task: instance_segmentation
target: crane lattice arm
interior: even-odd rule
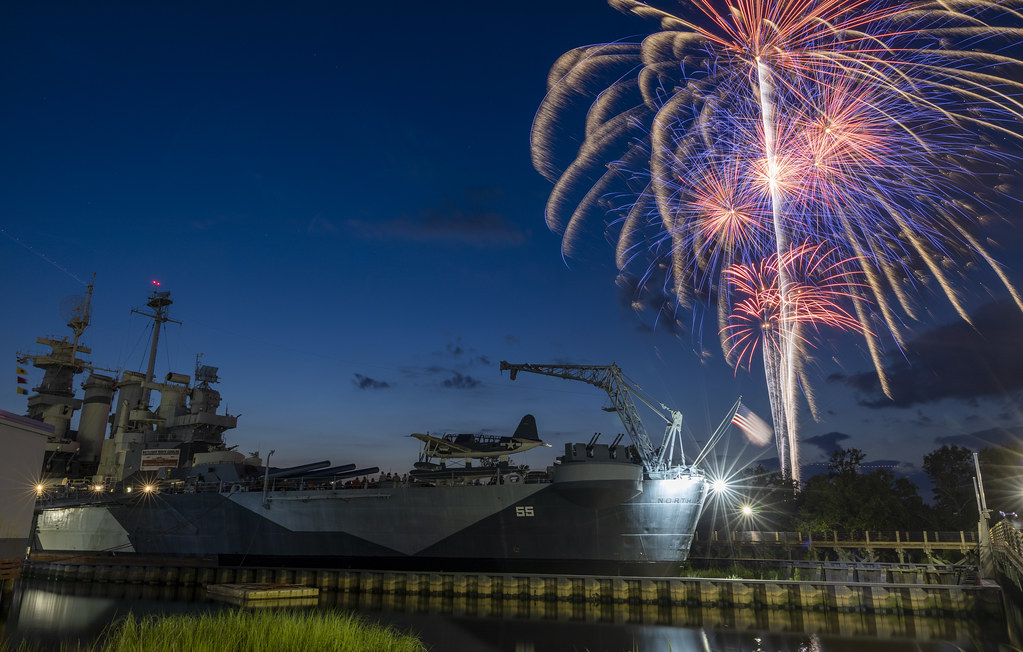
[[[645,430],[632,397],[633,393],[625,380],[621,369],[614,363],[608,366],[588,365],[555,365],[511,364],[503,360],[500,364],[501,371],[510,370],[510,379],[515,380],[517,372],[521,371],[580,381],[599,387],[605,391],[633,442],[647,472],[653,474],[664,470],[666,465],[663,460],[659,460],[650,439]]]

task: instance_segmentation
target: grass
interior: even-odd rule
[[[784,580],[789,579],[785,570],[771,569],[752,569],[735,565],[724,568],[684,569],[680,571],[679,576],[690,578],[725,579],[748,579],[771,580]],[[798,578],[798,569],[794,569],[797,574],[794,580]]]
[[[301,612],[279,611],[228,611],[210,614],[135,617],[130,614],[107,629],[97,643],[91,645],[67,644],[61,646],[62,652],[304,652],[309,650],[343,652],[424,652],[427,648],[418,638],[392,628],[369,623],[353,614],[313,611]],[[3,651],[30,652],[36,648],[24,644],[14,647],[0,646]]]

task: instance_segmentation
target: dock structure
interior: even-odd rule
[[[768,559],[763,550],[882,550],[968,553],[978,548],[976,532],[879,533],[871,532],[820,535],[774,532],[712,533],[708,549],[722,551],[740,568],[774,563],[778,579],[764,580],[704,577],[648,577],[499,573],[285,568],[219,567],[214,560],[93,556],[69,557],[32,555],[24,569],[25,577],[122,585],[208,588],[210,593],[249,607],[276,604],[281,600],[302,599],[308,603],[354,595],[361,601],[455,600],[489,604],[545,603],[573,611],[579,606],[616,609],[726,609],[770,613],[841,614],[894,614],[918,617],[972,617],[977,614],[996,616],[1002,614],[1002,590],[995,581],[978,579],[975,568],[964,565],[794,560]],[[1023,536],[1007,522],[992,527],[993,552],[1002,575],[1012,580],[1018,589],[1023,581]],[[273,588],[286,586],[292,591],[310,590],[310,594],[271,595]],[[758,547],[761,558],[741,559],[735,553]],[[255,587],[256,594],[243,587]]]
[[[698,532],[694,539],[693,549],[702,547],[711,551],[715,550],[733,552],[736,548],[761,550],[846,551],[860,550],[873,551],[895,551],[902,561],[907,552],[923,552],[929,554],[944,551],[949,551],[964,554],[977,549],[978,536],[976,531],[957,531],[953,532],[927,531],[918,532],[904,531],[885,532],[879,531],[857,531],[843,532],[833,531],[824,533],[715,530],[701,540]]]
[[[799,580],[756,580],[727,578],[629,577],[353,570],[258,568],[231,568],[208,566],[139,566],[128,563],[47,563],[32,563],[24,573],[30,577],[69,581],[175,585],[258,584],[298,585],[316,589],[321,593],[356,594],[375,596],[452,597],[456,599],[481,599],[510,602],[541,601],[552,603],[687,607],[850,613],[909,614],[935,616],[952,614],[1001,613],[1001,591],[995,583],[967,584],[938,584],[925,582],[943,579],[924,569],[898,576],[906,581],[895,583],[885,581],[891,574],[878,574],[873,581]]]
[[[208,595],[215,598],[225,600],[242,606],[251,607],[302,606],[317,604],[320,590],[316,587],[307,586],[303,584],[285,584],[284,583],[240,583],[210,584],[205,587]]]
[[[1014,585],[1017,590],[1023,592],[1023,533],[1007,521],[1003,520],[990,529],[993,560],[998,574],[1005,578]]]
[[[910,532],[906,531],[886,532],[873,531],[813,533],[795,532],[730,531],[715,531],[701,540],[698,532],[694,539],[693,550],[696,557],[702,552],[712,558],[728,558],[747,563],[766,558],[801,557],[816,551],[831,553],[854,552],[874,554],[889,550],[897,553],[900,563],[904,563],[909,553],[923,553],[928,557],[934,557],[946,552],[964,554],[979,552],[981,538],[978,531],[943,532],[939,531]],[[1004,578],[1013,584],[1017,590],[1023,591],[1023,534],[1013,522],[1003,520],[990,528],[989,537],[993,574]],[[864,568],[864,564],[858,564],[858,568]]]

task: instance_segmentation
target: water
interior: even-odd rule
[[[366,618],[418,634],[435,652],[546,652],[579,650],[588,652],[712,650],[774,652],[848,652],[869,649],[873,652],[1003,650],[1019,648],[1019,640],[1009,633],[1005,620],[888,616],[853,613],[810,613],[741,609],[714,609],[642,605],[578,604],[468,598],[441,598],[323,593],[319,598],[288,606],[295,609],[356,610]],[[21,580],[4,606],[7,620],[0,625],[0,638],[15,644],[22,639],[53,649],[63,641],[93,641],[109,623],[131,612],[137,615],[210,612],[240,607],[208,598],[202,588],[125,584],[85,583]],[[1022,622],[1017,605],[1009,605],[1011,622]]]

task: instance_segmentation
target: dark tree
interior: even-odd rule
[[[969,449],[954,445],[944,445],[924,457],[923,468],[933,485],[935,527],[944,530],[968,530],[975,525],[978,517],[973,480],[975,470],[972,453]]]
[[[862,462],[865,458],[865,454],[861,450],[853,448],[854,449],[839,449],[833,453],[828,463],[828,475],[830,478],[843,477],[851,477],[855,476]]]
[[[744,492],[747,502],[755,509],[757,516],[754,525],[756,529],[785,531],[790,529],[795,510],[798,484],[778,471],[768,471],[762,464],[744,469],[740,491]]]
[[[838,450],[830,459],[828,473],[815,476],[808,480],[799,496],[796,523],[799,530],[817,532],[836,531],[876,531],[913,530],[922,528],[926,510],[915,485],[903,478],[898,478],[888,469],[880,469],[865,474],[860,472],[860,466],[865,456],[859,449]]]

